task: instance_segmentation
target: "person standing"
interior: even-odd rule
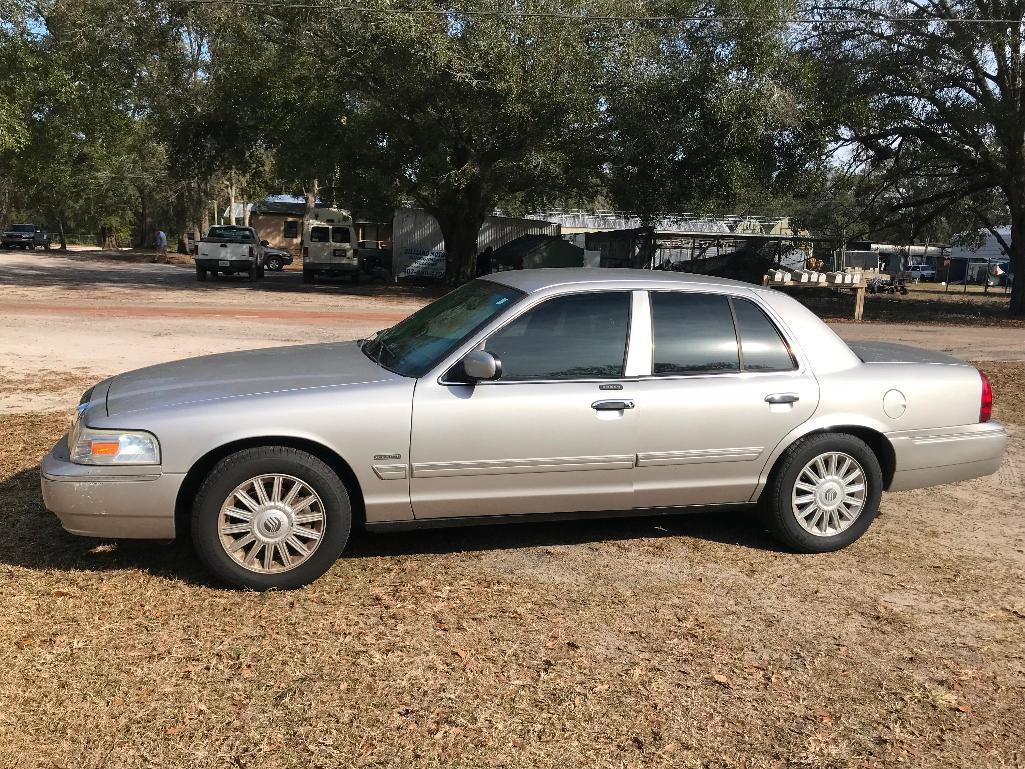
[[[156,247],[160,252],[165,261],[167,257],[167,234],[162,230],[158,230],[155,237],[155,243]]]

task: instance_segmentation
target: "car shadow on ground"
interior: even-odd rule
[[[389,533],[372,533],[355,528],[343,558],[356,559],[449,554],[674,537],[695,538],[739,547],[775,551],[779,549],[760,525],[752,511],[708,512],[550,522],[512,523]],[[65,533],[55,516],[44,508],[39,487],[39,470],[36,466],[0,482],[0,521],[7,531],[0,543],[0,564],[36,570],[71,572],[141,570],[152,575],[206,587],[223,587],[211,578],[194,555],[187,540],[168,542],[90,539]]]

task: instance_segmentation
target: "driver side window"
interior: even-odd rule
[[[598,292],[564,296],[545,301],[488,338],[484,349],[498,357],[502,365],[501,381],[605,379],[622,377],[624,373],[631,303],[630,292]]]

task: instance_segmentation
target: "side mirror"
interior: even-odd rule
[[[494,380],[500,377],[502,372],[501,361],[491,353],[481,350],[476,350],[467,355],[462,359],[464,373],[469,380],[476,381]]]
[[[260,242],[261,246],[267,247],[270,245],[268,240],[261,240]]]

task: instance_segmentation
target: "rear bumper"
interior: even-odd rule
[[[69,462],[66,443],[63,437],[45,458],[41,466],[41,487],[44,505],[59,518],[63,527],[71,533],[84,536],[107,538],[172,539],[175,535],[175,510],[177,495],[185,475],[162,473],[159,467],[89,467]]]
[[[304,261],[303,268],[309,271],[346,273],[359,272],[359,267],[358,263],[340,263],[322,262]]]
[[[248,258],[221,259],[205,258],[196,258],[195,261],[198,266],[211,270],[249,270],[255,263],[255,259],[246,257]],[[220,263],[227,262],[227,265]]]
[[[920,488],[990,475],[997,471],[1003,459],[1009,436],[1001,423],[988,422],[955,427],[887,433],[887,437],[894,448],[896,461],[894,478],[888,489],[892,491]]]

